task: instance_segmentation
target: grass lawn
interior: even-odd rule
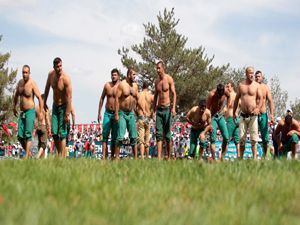
[[[42,224],[54,224],[58,225],[69,224],[129,224],[246,224],[300,224],[300,163],[288,161],[269,161],[255,162],[251,161],[216,163],[201,163],[197,161],[180,160],[176,161],[164,161],[148,160],[144,161],[124,160],[117,162],[82,159],[78,160],[0,160],[0,225],[19,224],[29,225]]]

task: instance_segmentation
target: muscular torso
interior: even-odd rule
[[[170,106],[170,94],[169,94],[171,86],[170,80],[170,76],[167,74],[165,74],[162,79],[157,79],[155,83],[155,87],[158,95],[158,107],[166,107]]]
[[[53,91],[53,100],[56,106],[57,105],[61,105],[66,103],[67,102],[66,89],[66,75],[64,74],[58,77],[55,72],[56,71],[52,71],[51,73],[50,71],[50,86],[52,87]]]
[[[212,115],[214,115],[214,114],[223,112],[224,107],[224,103],[226,99],[226,96],[224,95],[220,98],[217,96],[216,91],[213,91],[212,95],[211,100],[210,110]]]
[[[207,108],[203,113],[201,113],[199,108],[200,107],[196,106],[192,108],[188,117],[189,119],[192,123],[192,128],[197,129],[204,129],[209,123],[210,116],[210,112]]]
[[[35,104],[34,103],[34,97],[33,82],[30,78],[25,84],[24,80],[20,80],[18,84],[18,91],[20,98],[20,110],[23,111],[33,108]]]
[[[259,84],[254,81],[250,84],[246,84],[245,80],[244,82],[240,84],[239,88],[240,94],[240,108],[243,113],[249,113],[247,114],[253,113],[254,110],[257,106],[257,100],[256,102],[259,85]]]
[[[137,112],[138,116],[145,116],[149,117],[151,113],[151,105],[153,100],[153,96],[146,90],[140,92],[138,96]]]
[[[106,83],[105,88],[106,99],[107,97],[106,101],[106,105],[105,108],[110,111],[115,111],[115,98],[116,92],[118,85],[118,83],[114,84],[112,82]]]
[[[229,117],[233,117],[233,108],[236,95],[237,94],[233,91],[232,91],[227,98],[227,103],[226,107],[227,109],[225,113],[225,117],[227,118]]]
[[[266,106],[267,108],[266,103],[268,91],[268,87],[264,84],[263,83],[258,85],[260,85],[260,89],[262,94],[261,102],[262,100],[262,106],[260,110],[261,114],[262,113],[266,112]]]
[[[126,80],[124,80],[119,84],[119,88],[121,92],[121,95],[119,99],[119,110],[121,111],[125,111],[127,112],[135,110],[137,98],[138,93],[138,89],[137,84],[133,83],[132,86],[129,85]]]

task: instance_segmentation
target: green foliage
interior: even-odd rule
[[[286,106],[288,98],[288,93],[286,90],[282,90],[279,79],[277,76],[275,76],[271,78],[270,83],[270,87],[271,93],[273,100],[275,109],[274,112],[274,116],[275,118],[281,116],[282,116],[285,114]]]
[[[141,79],[147,81],[153,85],[156,78],[157,78],[157,74],[155,65],[158,60],[162,60],[165,65],[166,72],[172,76],[174,80],[177,94],[177,103],[179,112],[185,112],[193,106],[198,104],[200,98],[206,98],[209,90],[213,89],[221,79],[229,67],[229,64],[218,67],[214,67],[212,64],[213,58],[209,58],[205,53],[205,49],[201,46],[197,48],[190,48],[186,47],[187,37],[177,33],[176,28],[180,20],[174,17],[174,8],[170,12],[165,8],[163,13],[159,12],[158,18],[158,25],[150,23],[144,24],[145,36],[142,43],[131,46],[131,51],[134,52],[135,58],[129,55],[130,51],[129,49],[124,47],[118,50],[118,54],[121,55],[121,61],[124,66],[133,68],[138,71],[141,76]]]
[[[16,80],[17,70],[14,70],[7,68],[7,63],[10,57],[10,53],[6,53],[2,54],[0,51],[0,124],[6,123],[11,121],[13,120],[12,105],[13,93],[15,86]],[[2,38],[0,34],[0,43]]]
[[[21,224],[25,225],[40,224],[70,224],[74,225],[81,224],[171,224],[267,224],[299,224],[300,196],[299,186],[300,166],[299,162],[277,161],[265,161],[259,162],[245,161],[210,164],[184,160],[164,162],[153,160],[138,161],[128,160],[123,160],[119,162],[88,160],[80,159],[76,160],[31,160],[27,161],[13,160],[2,160],[0,164],[0,220],[1,224]]]
[[[293,112],[293,117],[297,120],[299,121],[300,119],[300,99],[296,98],[297,99],[293,102],[290,102],[290,106]]]

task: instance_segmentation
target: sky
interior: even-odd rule
[[[110,71],[114,68],[120,69],[122,73],[126,73],[126,69],[122,65],[117,51],[124,46],[130,48],[131,45],[141,43],[145,35],[143,25],[149,22],[157,24],[157,14],[165,8],[170,10],[174,8],[176,18],[181,19],[176,30],[188,38],[187,47],[197,48],[202,45],[206,50],[206,54],[210,57],[214,56],[213,65],[218,66],[229,63],[232,68],[241,68],[251,65],[257,70],[261,70],[269,81],[274,75],[279,77],[282,89],[287,90],[289,95],[289,102],[299,98],[300,70],[300,3],[296,0],[189,0],[182,1],[178,0],[84,0],[61,1],[57,0],[0,0],[0,34],[2,38],[0,45],[0,53],[10,52],[11,56],[7,66],[18,70],[17,80],[21,79],[21,68],[25,63],[31,66],[31,76],[36,82],[42,94],[44,90],[48,72],[52,69],[53,59],[58,56],[62,58],[64,71],[71,77],[73,90],[73,102],[76,114],[76,123],[90,123],[97,120],[97,116],[99,100],[105,82],[110,81]],[[52,105],[52,94],[46,104]]]

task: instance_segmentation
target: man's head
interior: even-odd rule
[[[254,68],[252,66],[248,66],[246,69],[246,78],[247,80],[252,82],[254,79],[253,74],[254,76]]]
[[[218,84],[217,86],[216,93],[218,98],[219,96],[219,98],[223,96],[225,93],[225,89],[223,84]]]
[[[292,115],[289,114],[285,116],[285,124],[290,125],[292,124],[292,119],[293,119]]]
[[[226,89],[228,92],[232,92],[235,88],[235,86],[233,82],[234,81],[229,81],[226,85]]]
[[[127,71],[127,78],[131,83],[135,82],[136,74],[136,72],[131,68],[130,67]]]
[[[156,68],[158,75],[163,75],[165,72],[163,60],[162,62],[161,60],[156,63]]]
[[[146,81],[143,81],[143,85],[142,88],[143,90],[148,89],[149,85],[150,84]]]
[[[30,74],[30,69],[29,65],[24,65],[22,69],[22,76],[24,81],[27,82],[29,80]]]
[[[57,57],[53,60],[53,67],[57,75],[61,75],[62,73],[62,62],[61,58]]]
[[[258,70],[258,71],[255,72],[255,81],[259,83],[262,83],[263,81],[263,77],[264,79],[262,72]]]
[[[206,108],[206,105],[207,103],[205,99],[201,99],[199,102],[199,106],[198,104],[200,111],[200,112],[204,112]]]
[[[120,76],[120,74],[118,70],[119,69],[114,68],[111,72],[111,79],[113,83],[115,83],[119,80]]]

